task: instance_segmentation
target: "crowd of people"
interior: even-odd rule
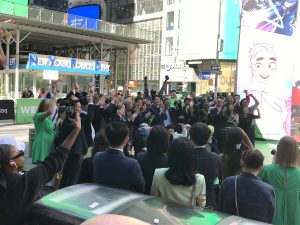
[[[80,183],[95,183],[108,186],[161,197],[182,204],[203,207],[268,223],[293,225],[300,224],[300,204],[299,199],[300,187],[299,148],[293,137],[283,137],[279,142],[273,165],[263,166],[264,158],[260,151],[255,150],[254,133],[255,119],[261,117],[258,108],[259,102],[245,90],[245,98],[241,99],[239,95],[220,96],[215,100],[212,93],[196,97],[193,92],[181,99],[177,98],[176,91],[171,91],[169,95],[164,95],[164,86],[158,93],[154,91],[148,92],[147,79],[145,79],[145,91],[134,98],[129,95],[125,86],[123,93],[112,92],[106,95],[97,93],[90,95],[84,92],[70,92],[65,99],[54,100],[52,96],[42,100],[33,119],[36,132],[36,136],[33,146],[32,162],[38,166],[23,174],[24,154],[12,139],[0,139],[0,220],[2,224],[23,224],[30,220],[30,211],[33,204],[40,196],[43,186],[54,178],[60,182],[56,188],[62,188]],[[255,104],[250,106],[251,98]]]

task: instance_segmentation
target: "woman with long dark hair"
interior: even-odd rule
[[[167,199],[181,204],[190,205],[195,205],[200,207],[204,207],[206,203],[206,188],[205,179],[203,175],[196,173],[196,162],[193,143],[187,138],[182,137],[174,140],[170,146],[168,150],[168,158],[169,168],[156,169],[154,175],[151,190],[151,195],[162,197]]]
[[[261,117],[259,109],[257,107],[256,109],[258,113],[258,115],[254,115],[254,114],[249,112],[249,110],[248,106],[244,106],[243,108],[242,106],[242,110],[239,117],[239,121],[238,126],[243,129],[250,139],[253,145],[255,144],[255,127],[253,123],[253,120],[258,119]]]
[[[56,151],[52,153],[42,162],[36,167],[23,174],[19,174],[19,169],[23,166],[22,162],[24,162],[23,153],[19,152],[15,146],[11,145],[0,145],[0,221],[1,225],[19,225],[30,224],[30,220],[31,210],[34,203],[38,199],[45,184],[50,181],[57,172],[61,171],[64,163],[68,156],[68,152],[74,143],[81,129],[81,122],[78,113],[73,121],[72,119],[73,129],[69,134],[69,135],[60,147],[58,147]],[[41,146],[42,148],[47,146]]]
[[[228,177],[240,174],[241,170],[240,162],[241,158],[243,152],[249,150],[254,150],[254,148],[249,138],[245,132],[240,128],[236,127],[233,127],[228,130],[223,151],[223,154],[220,155],[221,159],[221,169],[222,175],[221,173],[220,178],[223,180]]]
[[[160,168],[165,168],[168,166],[166,152],[168,148],[169,142],[169,137],[167,132],[165,128],[161,125],[157,125],[152,128],[148,137],[146,141],[146,147],[147,151],[144,151],[138,154],[137,155],[137,159],[141,167],[144,178],[146,183],[145,188],[145,193],[150,194],[151,187],[153,176],[155,169]]]
[[[107,150],[109,146],[104,130],[100,130],[96,135],[94,141],[94,143],[91,154],[91,157],[85,158],[83,161],[79,178],[79,182],[77,183],[93,183],[94,181],[94,164],[93,166],[94,161],[94,157],[97,152],[102,152]]]

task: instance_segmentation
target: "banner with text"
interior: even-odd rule
[[[16,108],[16,122],[17,124],[22,123],[33,123],[33,118],[37,110],[38,106],[41,101],[41,99],[35,99],[29,98],[31,99],[17,99]]]
[[[12,100],[0,100],[0,120],[13,120],[15,119],[14,108],[14,101]]]
[[[27,69],[46,70],[53,70],[61,72],[80,73],[89,74],[93,75],[94,74],[104,75],[105,76],[110,74],[109,70],[111,66],[106,62],[101,61],[85,60],[74,58],[59,57],[50,55],[29,54],[27,65]]]

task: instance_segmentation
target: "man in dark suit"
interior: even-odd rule
[[[184,117],[184,122],[185,124],[189,124],[190,123],[191,115],[192,115],[191,108],[191,99],[189,98],[185,98],[184,101],[184,105],[182,110],[182,114]]]
[[[226,111],[226,107],[224,107],[224,101],[220,98],[219,97],[216,101],[216,106],[210,110],[210,112],[208,115],[209,120],[209,124],[213,125],[215,129],[214,136],[217,141],[218,148],[222,153],[224,146],[226,134],[225,125],[226,127],[226,118],[224,112]]]
[[[167,117],[163,108],[161,104],[161,97],[157,95],[154,98],[154,104],[150,107],[149,112],[151,120],[152,118],[151,126],[159,125],[163,125],[165,119],[167,119]]]
[[[177,125],[178,113],[178,109],[177,109],[174,107],[170,107],[170,100],[168,99],[164,99],[164,103],[166,118],[164,121],[164,127],[168,127],[166,126],[171,125],[175,126]]]
[[[92,147],[93,146],[93,142],[95,135],[95,131],[92,124],[91,118],[92,116],[88,113],[93,111],[89,110],[91,111],[88,110],[88,101],[87,97],[81,97],[80,100],[81,108],[80,115],[82,123],[84,130],[86,140],[88,147]]]
[[[94,179],[96,183],[117,188],[119,188],[137,192],[144,193],[145,183],[139,163],[134,159],[125,156],[123,150],[127,144],[129,140],[129,130],[125,123],[117,122],[112,122],[105,128],[105,133],[110,146],[109,150],[105,152],[100,152],[95,155],[94,164]]]
[[[242,168],[243,173],[240,174],[242,175],[229,177],[222,183],[220,194],[219,210],[226,213],[233,215],[237,215],[242,217],[267,223],[271,223],[274,215],[275,207],[275,193],[274,188],[270,185],[257,178],[258,173],[262,170],[263,166],[264,156],[257,150],[253,151],[246,151],[243,155],[240,163]]]
[[[102,96],[96,93],[93,97],[93,105],[89,105],[88,110],[92,112],[93,112],[92,122],[95,130],[95,133],[99,132],[100,130],[105,128],[106,124],[105,119],[105,101],[106,100],[102,99]],[[89,114],[91,114],[90,112]]]
[[[216,198],[215,195],[214,182],[218,175],[220,168],[220,164],[218,155],[216,153],[210,152],[206,149],[205,145],[207,144],[209,139],[211,135],[211,131],[206,124],[197,122],[191,127],[190,132],[190,139],[194,142],[195,146],[196,162],[197,168],[197,172],[204,175],[206,183],[206,206],[209,207],[217,208]]]

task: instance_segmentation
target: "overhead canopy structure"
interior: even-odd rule
[[[136,29],[126,25],[114,24],[99,20],[96,21],[97,28],[92,30],[90,29],[86,29],[82,26],[78,27],[77,20],[87,24],[90,20],[87,18],[79,17],[72,15],[74,19],[72,25],[68,19],[68,14],[45,9],[41,8],[28,6],[28,16],[15,16],[13,10],[9,13],[0,13],[0,26],[6,29],[13,30],[20,30],[20,36],[25,35],[30,31],[30,35],[26,38],[26,43],[31,44],[45,44],[54,48],[79,45],[90,44],[91,42],[118,47],[135,47],[139,44],[145,44],[153,41],[151,33],[145,30]]]
[[[10,45],[15,42],[15,59],[16,57],[14,95],[16,99],[19,94],[20,52],[20,46],[26,45],[31,46],[26,53],[41,53],[50,52],[58,56],[77,58],[104,60],[106,52],[111,52],[115,49],[124,49],[127,53],[127,78],[129,73],[129,48],[137,48],[139,44],[145,44],[154,41],[155,35],[154,33],[124,25],[110,23],[103,21],[63,13],[42,8],[16,4],[10,1],[10,5],[3,10],[4,6],[1,6],[0,0],[0,27],[4,28],[5,34],[4,41],[7,45],[6,52],[7,58],[6,79],[6,93],[8,93],[9,79],[8,73],[9,71],[9,60],[12,54],[10,52]],[[16,11],[17,7],[22,8],[21,13]],[[89,24],[94,24],[92,28]],[[116,73],[115,79],[118,78]],[[38,49],[43,49],[42,52]]]

